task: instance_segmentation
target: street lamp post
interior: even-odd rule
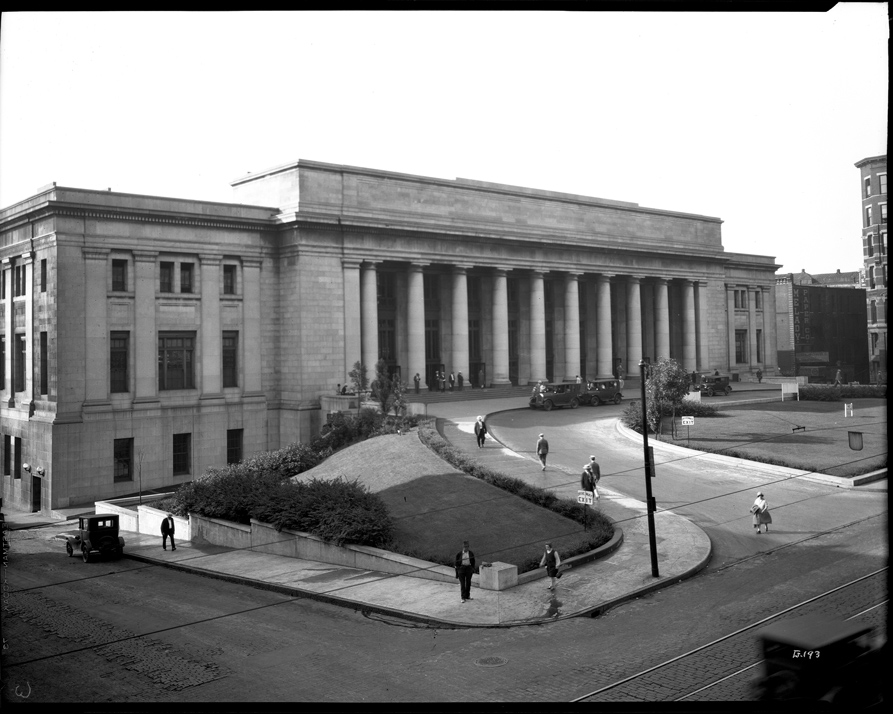
[[[659,577],[657,558],[654,513],[656,506],[655,500],[652,495],[651,481],[653,474],[654,465],[652,460],[651,451],[648,444],[648,427],[646,403],[646,390],[645,386],[646,374],[646,362],[642,358],[639,363],[640,371],[642,407],[642,424],[645,466],[647,513],[652,573],[653,577]]]

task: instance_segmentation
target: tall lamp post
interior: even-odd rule
[[[646,499],[652,574],[655,578],[659,576],[656,547],[656,540],[654,514],[656,504],[652,494],[651,482],[654,466],[648,442],[648,427],[646,403],[646,389],[645,385],[646,375],[646,361],[642,358],[639,363],[641,385],[642,419],[646,488]]]

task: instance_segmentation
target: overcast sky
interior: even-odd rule
[[[46,184],[232,202],[231,180],[301,158],[450,179],[461,177],[633,202],[643,206],[721,217],[725,250],[775,256],[785,271],[829,272],[861,268],[859,173],[855,161],[887,152],[887,3],[845,3],[826,13],[331,12],[327,13],[3,13],[0,40],[0,207],[10,206]]]

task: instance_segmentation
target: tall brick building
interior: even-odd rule
[[[864,273],[864,286],[867,290],[868,334],[872,381],[887,378],[887,330],[886,313],[887,291],[887,255],[886,251],[887,225],[887,188],[886,155],[864,158],[854,165],[860,169],[862,209],[862,238]]]
[[[2,388],[0,399],[4,498],[35,510],[59,508],[143,489],[173,486],[242,456],[310,437],[320,426],[320,397],[332,393],[358,359],[371,367],[380,356],[409,383],[417,372],[426,383],[437,368],[463,374],[468,382],[500,385],[612,374],[620,361],[631,373],[641,358],[675,357],[689,370],[719,370],[745,379],[758,369],[771,376],[776,369],[774,259],[723,251],[719,218],[641,207],[636,204],[463,179],[445,180],[303,160],[234,181],[235,203],[215,203],[51,186],[0,213]]]

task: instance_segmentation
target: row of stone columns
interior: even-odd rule
[[[670,355],[670,322],[667,278],[654,279],[655,312],[643,316],[641,290],[643,275],[627,276],[622,330],[618,329],[622,346],[621,355],[631,367],[653,347],[658,359]],[[351,344],[345,343],[347,365],[351,369],[355,355],[360,354],[367,369],[378,361],[377,266],[371,261],[362,263],[359,289],[361,333],[361,344],[358,350]],[[424,284],[423,270],[427,263],[412,262],[409,267],[407,297],[408,375],[426,374]],[[493,273],[492,310],[492,351],[491,384],[509,384],[509,357],[507,269],[495,269]],[[608,378],[613,375],[614,355],[612,332],[611,281],[616,275],[605,273],[597,276],[594,304],[596,319],[595,353],[597,378]],[[467,266],[456,265],[452,273],[452,332],[451,365],[458,372],[468,374],[469,360],[467,281]],[[530,373],[533,380],[546,379],[546,322],[544,292],[544,271],[532,270],[529,279],[530,337]],[[567,272],[564,281],[564,378],[570,380],[579,373],[581,352],[579,324],[579,272]],[[705,339],[700,340],[701,352],[696,351],[698,345],[694,282],[686,279],[683,286],[683,362],[687,368],[707,367],[707,348]],[[702,323],[706,315],[706,282],[701,282],[699,306]],[[345,272],[356,270],[356,263],[344,261]],[[353,292],[346,291],[346,302],[350,304]],[[650,334],[654,334],[656,343],[652,345]],[[643,341],[643,328],[649,340]],[[347,315],[357,311],[348,307]],[[353,284],[352,278],[344,284]]]

